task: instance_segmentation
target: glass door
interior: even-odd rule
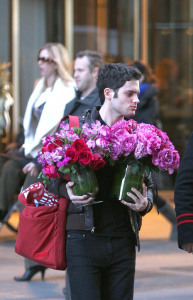
[[[74,47],[74,57],[78,51],[87,49],[92,50],[97,50],[103,53],[105,61],[114,62],[126,62],[132,60],[134,56],[134,43],[135,39],[134,34],[135,19],[136,13],[135,4],[139,2],[138,0],[117,0],[74,0],[74,37],[73,41]],[[137,37],[139,40],[140,32]],[[138,7],[140,10],[140,5]]]
[[[149,61],[155,71],[159,86],[159,98],[163,128],[168,134],[171,139],[182,156],[188,138],[193,128],[193,70],[193,0],[188,0],[184,1],[178,0],[149,0]]]

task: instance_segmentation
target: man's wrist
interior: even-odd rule
[[[145,209],[144,210],[139,212],[140,215],[143,216],[151,210],[152,206],[152,202],[147,198],[147,205]]]

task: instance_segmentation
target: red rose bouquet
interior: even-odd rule
[[[69,128],[69,124],[63,122],[60,126],[60,130],[53,135],[48,136],[43,139],[43,146],[38,156],[38,161],[42,166],[42,171],[41,176],[45,185],[49,183],[51,178],[61,178],[62,176],[69,177],[70,180],[76,183],[73,189],[75,194],[80,195],[86,194],[91,195],[95,195],[98,190],[97,182],[94,171],[104,167],[105,163],[103,156],[107,151],[105,147],[97,146],[95,142],[100,139],[98,132],[102,132],[103,125],[98,122],[89,129],[86,123],[82,128]],[[93,148],[93,142],[95,145]]]

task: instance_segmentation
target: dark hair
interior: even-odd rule
[[[88,57],[89,63],[89,67],[91,73],[95,67],[100,67],[103,63],[103,58],[101,53],[97,51],[87,50],[83,50],[85,51],[81,51],[76,54],[76,58],[81,58],[85,56]]]
[[[98,73],[97,86],[101,104],[103,104],[105,99],[104,94],[104,90],[105,88],[109,88],[116,92],[128,81],[135,80],[139,80],[141,77],[141,72],[137,69],[134,67],[121,63],[104,63],[99,69]]]
[[[144,80],[142,81],[149,83],[155,82],[156,80],[155,76],[153,74],[151,67],[147,64],[141,61],[135,61],[131,64],[134,68],[135,66],[144,76]]]

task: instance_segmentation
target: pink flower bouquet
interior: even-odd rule
[[[115,175],[114,182],[112,189],[112,197],[116,197],[120,200],[124,199],[130,201],[129,196],[128,198],[127,193],[133,186],[142,193],[142,184],[144,181],[144,177],[149,175],[153,171],[165,170],[171,175],[179,166],[180,158],[178,152],[168,137],[166,133],[152,125],[141,123],[137,124],[133,119],[128,121],[120,121],[110,127],[111,132],[110,137],[111,140],[110,145],[110,154],[109,152],[110,159],[113,164],[117,161],[117,167]]]
[[[152,170],[158,171],[159,169],[164,170],[171,174],[173,173],[175,169],[178,169],[179,165],[180,158],[178,152],[170,140],[166,133],[157,128],[153,125],[142,123],[138,123],[133,120],[127,121],[120,121],[116,123],[110,127],[110,150],[109,154],[110,158],[114,161],[118,161],[122,163],[126,161],[128,162],[131,161],[137,164],[142,164],[151,171]]]
[[[59,131],[52,135],[48,136],[43,139],[43,145],[42,149],[39,153],[38,161],[42,166],[42,175],[44,183],[48,183],[51,178],[59,178],[67,174],[76,174],[81,168],[86,167],[95,171],[103,168],[106,163],[118,165],[121,170],[130,164],[132,174],[137,174],[140,169],[143,174],[147,175],[153,170],[158,171],[159,169],[164,170],[171,174],[179,167],[179,154],[165,132],[164,132],[152,125],[141,123],[137,124],[134,120],[123,120],[116,123],[110,127],[103,125],[98,121],[90,126],[86,123],[80,128],[69,128],[69,124],[61,123]]]

